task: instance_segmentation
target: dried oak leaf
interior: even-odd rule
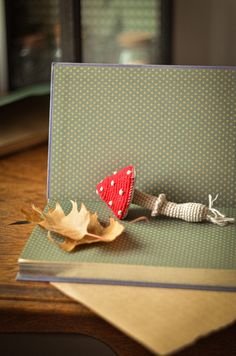
[[[97,213],[92,213],[86,209],[83,203],[79,212],[75,201],[71,201],[72,205],[72,209],[68,215],[65,215],[59,203],[56,203],[55,209],[50,209],[46,214],[39,209],[32,205],[33,210],[33,214],[25,214],[28,219],[33,222],[37,222],[42,227],[48,230],[48,238],[57,244],[62,249],[66,251],[71,251],[78,245],[99,242],[110,242],[116,239],[124,230],[124,226],[120,223],[112,218],[110,218],[110,223],[107,227],[103,227],[98,220]],[[50,232],[54,232],[64,237],[64,241],[61,243],[52,238]]]

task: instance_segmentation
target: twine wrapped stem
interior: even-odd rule
[[[234,222],[234,219],[226,217],[213,207],[213,203],[217,198],[217,197],[213,200],[210,194],[209,197],[209,208],[205,205],[198,203],[192,203],[194,202],[178,204],[173,202],[167,201],[165,194],[160,194],[158,197],[141,192],[136,189],[134,191],[132,203],[143,207],[150,210],[152,216],[163,215],[170,217],[184,220],[188,222],[200,222],[206,220],[210,221],[215,224],[223,226],[230,222]]]

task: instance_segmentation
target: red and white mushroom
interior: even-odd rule
[[[209,207],[199,203],[188,203],[178,204],[173,202],[167,201],[165,194],[160,194],[156,197],[149,194],[143,193],[136,189],[135,188],[135,170],[134,166],[130,165],[105,178],[97,184],[96,191],[101,198],[113,212],[118,219],[124,219],[127,215],[131,203],[138,205],[151,210],[151,216],[163,215],[184,220],[190,222],[198,222],[206,220],[210,221],[218,225],[223,226],[232,221],[235,219],[226,217],[213,207],[213,203],[217,197],[213,200],[210,194],[209,197]]]
[[[100,182],[97,186],[97,192],[101,198],[108,206],[113,212],[115,216],[119,219],[124,219],[127,215],[130,204],[131,203],[134,189],[135,179],[135,171],[134,167],[130,165],[122,169],[118,172],[114,172],[112,175],[107,177]]]

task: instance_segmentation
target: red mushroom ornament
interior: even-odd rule
[[[194,202],[179,204],[173,202],[167,201],[165,194],[160,194],[156,197],[142,192],[135,188],[135,170],[134,166],[130,165],[117,172],[115,172],[110,176],[104,178],[101,182],[97,184],[96,191],[101,198],[113,212],[118,219],[124,219],[126,216],[131,203],[138,205],[151,210],[151,216],[163,215],[184,220],[190,222],[198,222],[206,220],[218,225],[223,226],[231,222],[235,222],[233,218],[228,218],[213,207],[213,202],[218,198],[213,199],[209,194],[209,206]]]
[[[118,172],[114,172],[113,175],[107,177],[100,182],[97,186],[97,192],[101,198],[108,206],[113,212],[115,216],[119,219],[124,219],[128,212],[129,207],[133,197],[135,178],[135,171],[134,167],[130,165],[122,169]]]

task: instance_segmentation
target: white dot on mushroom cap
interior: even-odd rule
[[[120,209],[118,212],[118,215],[122,215],[122,211]]]
[[[114,175],[117,174],[117,171],[114,171],[113,173]]]
[[[129,170],[127,171],[127,175],[129,175],[133,172],[130,170]]]
[[[112,206],[113,202],[111,201],[109,201],[108,204],[110,206]]]
[[[114,186],[115,183],[113,179],[111,182],[112,187],[113,186]]]
[[[101,191],[105,190],[104,189],[101,185],[100,190]]]
[[[119,191],[119,195],[123,195],[124,193],[123,189],[120,189]]]

